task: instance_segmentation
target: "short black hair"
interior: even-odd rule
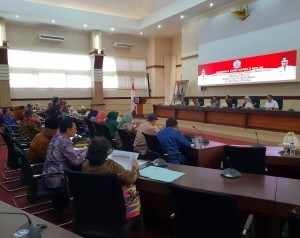
[[[66,129],[71,129],[73,126],[74,120],[71,118],[64,118],[60,123],[60,133],[64,133],[68,130]]]
[[[97,137],[92,140],[88,147],[88,152],[86,158],[92,166],[99,166],[103,164],[107,157],[112,151],[112,146],[109,140],[104,137]]]
[[[56,96],[52,97],[52,103],[55,104],[60,100],[59,97],[54,97]]]
[[[172,128],[177,126],[178,124],[177,120],[173,118],[170,118],[166,120],[166,127],[172,127]]]
[[[274,97],[270,94],[269,95],[268,93],[267,98],[268,96],[272,98]]]
[[[27,110],[25,113],[25,117],[29,118],[30,117],[32,116],[34,112],[32,111],[34,110]]]

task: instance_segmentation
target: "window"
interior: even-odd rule
[[[10,87],[13,88],[91,88],[91,68],[90,59],[88,55],[62,53],[44,52],[38,52],[22,50],[16,50],[10,49],[8,52],[8,57],[10,73]]]
[[[106,56],[104,57],[103,70],[103,88],[131,89],[131,80],[134,79],[135,89],[147,89],[146,70],[146,59],[125,58],[117,57],[112,57]]]

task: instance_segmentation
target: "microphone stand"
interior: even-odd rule
[[[194,129],[198,132],[200,133],[201,137],[200,139],[202,143],[206,144],[210,142],[209,141],[201,131],[196,128],[197,127],[192,126],[193,128]]]
[[[257,143],[252,145],[252,147],[265,147],[263,145],[259,144],[258,134],[259,133],[255,132],[256,136],[256,141]]]
[[[154,154],[158,156],[159,157],[155,159],[152,163],[154,166],[161,167],[167,167],[168,165],[168,164],[165,160],[161,158],[160,154],[154,151],[150,150],[149,151],[149,152]]]
[[[236,170],[237,169],[232,168],[231,162],[228,156],[227,155],[226,159],[229,165],[229,168],[224,169],[221,174],[222,177],[223,175],[223,177],[232,179],[241,177],[241,173]]]
[[[290,112],[294,112],[296,110],[293,109],[294,105],[299,101],[297,101],[293,103],[290,109],[287,110]]]

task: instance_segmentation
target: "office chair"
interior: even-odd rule
[[[72,171],[66,171],[65,173],[70,201],[70,204],[73,211],[73,222],[74,232],[82,236],[87,237],[124,237],[133,219],[126,220],[126,207],[121,184],[120,183],[116,174],[98,173],[88,173]]]
[[[298,213],[291,212],[287,214],[287,235],[285,231],[285,235],[284,233],[283,238],[299,238],[300,236],[300,214]]]
[[[169,153],[163,153],[163,151],[161,147],[161,145],[157,137],[157,135],[151,135],[144,133],[142,133],[144,136],[147,144],[149,156],[148,157],[149,160],[153,160],[157,158],[158,155],[160,157],[158,158],[163,158],[167,160],[168,158],[168,156],[177,155],[183,156],[181,152]]]
[[[27,197],[27,199],[32,205],[27,206],[18,208],[24,210],[26,209],[35,208],[42,205],[47,204],[52,202],[49,200],[45,201],[45,199],[51,199],[54,197],[64,193],[64,189],[47,189],[44,182],[43,178],[51,176],[63,176],[63,172],[59,172],[44,174],[34,174],[31,167],[40,165],[38,164],[31,165],[22,149],[15,145],[14,147],[21,161],[21,176],[23,176],[23,181],[27,186],[27,193],[25,194],[14,196],[12,199],[15,207],[18,207],[17,200],[24,197]],[[41,210],[35,212],[31,214],[40,214],[52,210],[52,208]],[[37,201],[42,201],[38,203]]]
[[[251,100],[254,108],[260,108],[260,98],[258,97],[251,97]]]
[[[125,130],[121,129],[117,129],[118,132],[122,143],[122,150],[127,151],[134,152],[134,146],[133,148],[134,141],[131,137],[129,133]]]
[[[96,136],[103,136],[104,134],[103,130],[99,123],[95,122],[92,122],[96,131]]]
[[[170,183],[168,184],[171,194],[171,199],[174,211],[174,214],[171,221],[174,226],[173,232],[175,238],[194,237],[225,238],[253,237],[254,236],[249,236],[253,230],[253,215],[249,215],[244,227],[241,227],[238,203],[236,197],[229,195],[198,190],[194,190],[178,185]]]
[[[276,102],[277,101],[279,109],[280,110],[282,110],[283,106],[283,97],[281,96],[273,96],[273,98]]]
[[[225,148],[224,149],[223,168],[225,169],[231,167],[241,172],[257,174],[261,174],[262,175],[266,174],[266,147],[250,147],[234,146],[227,145],[223,147]]]
[[[114,148],[118,147],[117,146],[117,143],[115,139],[113,139],[108,128],[105,124],[99,124],[100,128],[101,127],[103,134],[104,137],[109,140]]]
[[[97,133],[93,123],[87,118],[84,119],[84,120],[88,128],[89,132],[90,133],[88,133],[91,138],[94,138],[95,137]]]

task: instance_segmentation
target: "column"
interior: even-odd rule
[[[105,103],[104,105],[103,94],[103,68],[104,52],[101,48],[102,43],[101,38],[101,32],[96,30],[90,32],[90,53],[92,68],[92,103],[91,105],[92,109],[97,110],[103,110]]]
[[[10,93],[9,76],[8,55],[8,42],[6,41],[6,37],[5,20],[2,18],[0,18],[0,106],[3,107],[7,106],[11,106],[11,97]]]

